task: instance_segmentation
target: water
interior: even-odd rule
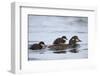
[[[30,47],[32,44],[37,43],[41,41],[44,41],[46,45],[52,45],[53,41],[57,38],[60,37],[65,36],[69,39],[66,42],[66,44],[68,44],[71,37],[75,35],[77,35],[82,42],[77,43],[80,45],[79,47],[75,49],[76,48],[70,48],[62,51],[67,51],[64,53],[55,53],[54,54],[55,50],[51,50],[47,48],[39,50],[30,50],[29,48],[28,52],[28,59],[31,60],[44,60],[61,59],[77,59],[88,58],[88,18],[86,17],[66,17],[50,16],[29,16],[29,33],[28,31],[29,36],[29,40],[28,44],[29,46],[27,47]],[[69,51],[74,50],[78,51],[77,53],[73,53]]]

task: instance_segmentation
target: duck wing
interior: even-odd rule
[[[56,44],[48,46],[49,49],[54,50],[63,50],[67,49],[67,44]]]

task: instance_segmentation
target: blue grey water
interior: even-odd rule
[[[52,53],[54,52],[49,50],[48,49],[48,48],[40,50],[32,50],[28,49],[28,59],[31,60],[42,60],[63,59],[75,59],[88,58],[88,17],[82,17],[66,16],[43,16],[33,15],[29,15],[28,18],[29,22],[28,27],[29,32],[28,30],[28,45],[30,46],[28,46],[29,48],[32,44],[37,43],[41,41],[44,41],[46,45],[51,45],[55,39],[62,36],[66,36],[68,39],[66,43],[68,43],[68,42],[72,36],[77,35],[82,42],[78,43],[79,45],[80,43],[80,47],[76,50],[80,51],[77,53],[73,53],[69,52],[61,54]],[[67,52],[70,49],[66,49]]]

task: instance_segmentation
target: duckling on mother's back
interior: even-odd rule
[[[65,43],[67,39],[66,36],[62,36],[61,38],[57,38],[53,43],[54,44],[58,44]]]

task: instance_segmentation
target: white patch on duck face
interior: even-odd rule
[[[76,41],[79,41],[79,39],[76,39]]]
[[[66,41],[66,39],[64,38],[62,39]]]
[[[45,48],[45,45],[43,44],[40,45],[44,48]]]

